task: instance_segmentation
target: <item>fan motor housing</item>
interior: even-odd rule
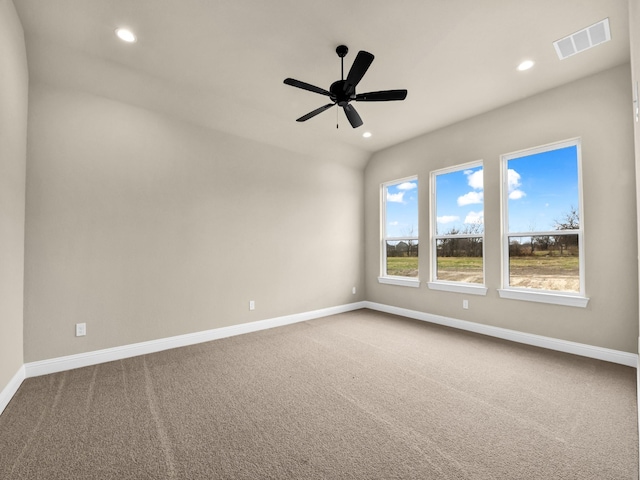
[[[331,85],[329,90],[331,94],[330,99],[336,103],[340,106],[344,106],[348,104],[354,97],[355,99],[355,94],[350,96],[348,92],[345,92],[345,85],[346,81],[342,80],[338,80]]]

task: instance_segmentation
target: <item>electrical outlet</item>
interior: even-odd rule
[[[356,292],[356,288],[355,285],[352,289],[352,294],[354,294],[355,296]]]
[[[463,309],[468,309],[469,307],[469,303],[467,299],[464,299],[463,302]]]
[[[86,334],[86,323],[78,323],[75,325],[76,331],[76,337],[85,336]]]
[[[249,310],[255,310],[255,301],[251,300],[250,302],[249,300]]]

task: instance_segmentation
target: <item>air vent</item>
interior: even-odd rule
[[[609,23],[609,19],[607,18],[595,24],[583,29],[557,41],[553,44],[558,55],[561,60],[581,52],[605,42],[611,40]]]

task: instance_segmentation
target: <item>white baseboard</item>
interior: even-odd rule
[[[3,412],[11,400],[26,377],[25,374],[25,367],[23,364],[19,369],[4,388],[0,392],[0,415]]]
[[[27,378],[94,365],[102,363],[161,351],[205,342],[228,337],[287,325],[322,317],[364,308],[364,301],[355,303],[269,319],[176,336],[89,352],[28,363],[24,365],[25,372]]]
[[[132,357],[258,331],[365,308],[415,319],[521,343],[606,361],[638,368],[638,354],[629,353],[496,327],[367,301],[363,301],[344,305],[237,325],[106,349],[27,363],[22,366],[6,386],[0,392],[0,414],[5,409],[25,378],[33,377]]]
[[[364,307],[370,309],[455,328],[520,343],[587,357],[638,368],[638,354],[630,353],[558,339],[532,334],[461,320],[426,313],[372,302],[364,301]]]

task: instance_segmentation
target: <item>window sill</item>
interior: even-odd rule
[[[387,276],[383,277],[378,277],[378,282],[382,284],[388,284],[392,285],[412,287],[416,288],[420,287],[420,283],[419,279],[415,278],[405,277],[394,277]]]
[[[538,292],[518,290],[508,289],[499,289],[498,291],[500,298],[528,301],[535,302],[585,308],[589,302],[589,298],[575,295],[543,292]]]
[[[444,282],[428,282],[428,288],[434,290],[444,291],[474,295],[486,296],[488,290],[486,286],[481,285],[477,285],[468,283],[462,283]]]

